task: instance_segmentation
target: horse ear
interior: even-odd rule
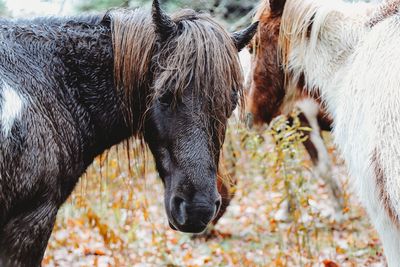
[[[270,6],[271,12],[272,14],[276,14],[278,15],[282,14],[286,0],[270,0]]]
[[[238,51],[240,52],[251,40],[255,34],[256,33],[259,22],[255,22],[245,29],[234,33],[232,34],[232,38],[235,44]]]
[[[152,9],[152,16],[153,22],[155,26],[155,31],[156,33],[161,39],[163,41],[167,39],[176,31],[176,25],[168,15],[161,9],[160,4],[158,0],[154,0],[153,2]]]

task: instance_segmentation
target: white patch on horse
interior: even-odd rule
[[[2,98],[1,96],[2,101],[0,117],[1,125],[1,130],[2,134],[6,137],[10,134],[12,128],[16,120],[20,118],[24,104],[24,102],[20,95],[14,89],[4,82],[2,89]]]
[[[245,81],[245,84],[247,84],[251,78],[251,55],[248,49],[246,48],[239,53],[239,58],[243,71]]]

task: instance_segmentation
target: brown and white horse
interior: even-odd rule
[[[345,161],[359,196],[381,238],[389,266],[400,266],[400,152],[399,145],[400,127],[398,122],[400,118],[399,102],[400,98],[400,50],[398,46],[400,39],[400,18],[397,10],[400,5],[398,0],[383,4],[381,8],[368,4],[357,3],[353,4],[340,1],[302,0],[272,0],[269,6],[275,17],[280,18],[279,43],[281,60],[278,65],[282,64],[287,84],[296,84],[300,81],[304,82],[304,90],[308,92],[318,92],[333,118],[333,132],[334,140]],[[293,95],[296,89],[288,85],[284,95]]]
[[[283,69],[279,67],[278,58],[278,42],[280,23],[280,17],[275,15],[270,8],[267,2],[263,2],[259,8],[254,19],[260,22],[256,35],[248,47],[251,54],[251,59],[250,70],[247,76],[246,86],[247,98],[246,96],[248,110],[251,115],[253,125],[258,126],[270,123],[273,118],[283,113],[287,113],[292,105],[285,106],[284,103],[289,102],[285,100],[284,75]],[[327,149],[322,136],[322,131],[331,131],[331,117],[327,114],[322,106],[317,93],[311,98],[309,94],[301,93],[303,84],[296,84],[296,106],[300,111],[299,117],[303,126],[311,128],[311,131],[304,131],[304,135],[308,137],[304,145],[315,167],[315,172],[316,176],[322,178],[330,188],[331,195],[336,202],[335,207],[338,216],[343,208],[343,201],[342,192],[338,182],[333,178],[332,171],[332,163]]]

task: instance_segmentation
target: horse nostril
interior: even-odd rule
[[[176,222],[177,223],[180,225],[184,225],[185,224],[187,220],[186,207],[186,203],[184,199],[180,197],[176,196],[175,195],[172,199],[173,215]]]

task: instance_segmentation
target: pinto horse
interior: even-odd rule
[[[251,124],[258,126],[265,124],[269,124],[273,118],[283,113],[287,113],[293,105],[283,105],[288,102],[285,98],[284,78],[284,74],[278,63],[278,45],[280,22],[280,17],[275,15],[270,8],[268,2],[262,2],[256,14],[254,19],[260,22],[256,35],[248,46],[251,57],[251,68],[249,72],[245,90],[248,96],[246,98],[248,111],[251,113]],[[299,84],[295,86],[298,93],[295,96],[295,105],[301,111],[299,118],[303,126],[310,127],[312,131],[304,131],[303,134],[308,137],[304,145],[316,169],[317,176],[323,179],[329,186],[332,197],[335,201],[335,207],[336,213],[340,214],[343,208],[343,195],[339,185],[332,175],[332,165],[329,154],[321,134],[324,131],[331,131],[331,118],[325,111],[320,102],[318,95],[314,94],[314,99],[307,94],[301,92],[303,84]]]
[[[41,18],[30,20],[2,21],[0,28],[0,234],[0,266],[40,266],[47,243],[53,227],[58,209],[68,197],[79,179],[98,154],[132,136],[148,144],[155,159],[157,169],[165,187],[165,207],[171,228],[185,232],[201,232],[216,215],[221,205],[221,198],[217,191],[216,181],[220,150],[224,140],[226,123],[237,103],[243,101],[242,76],[237,53],[246,45],[256,31],[257,23],[238,33],[229,34],[216,22],[207,15],[188,10],[179,11],[171,17],[161,10],[159,2],[154,0],[151,13],[144,10],[114,10],[101,15],[65,18]]]
[[[282,64],[286,82],[293,85],[303,81],[305,91],[319,93],[333,119],[333,138],[345,161],[358,194],[381,238],[388,265],[392,267],[400,266],[400,155],[398,147],[400,132],[398,121],[400,117],[398,105],[400,97],[399,91],[400,81],[400,52],[398,45],[400,38],[399,13],[400,1],[390,1],[379,7],[371,4],[349,3],[339,1],[303,0],[272,0],[269,5],[275,17],[280,17],[279,43],[280,61],[278,65]],[[296,90],[293,86],[287,86],[284,94],[291,95]]]

